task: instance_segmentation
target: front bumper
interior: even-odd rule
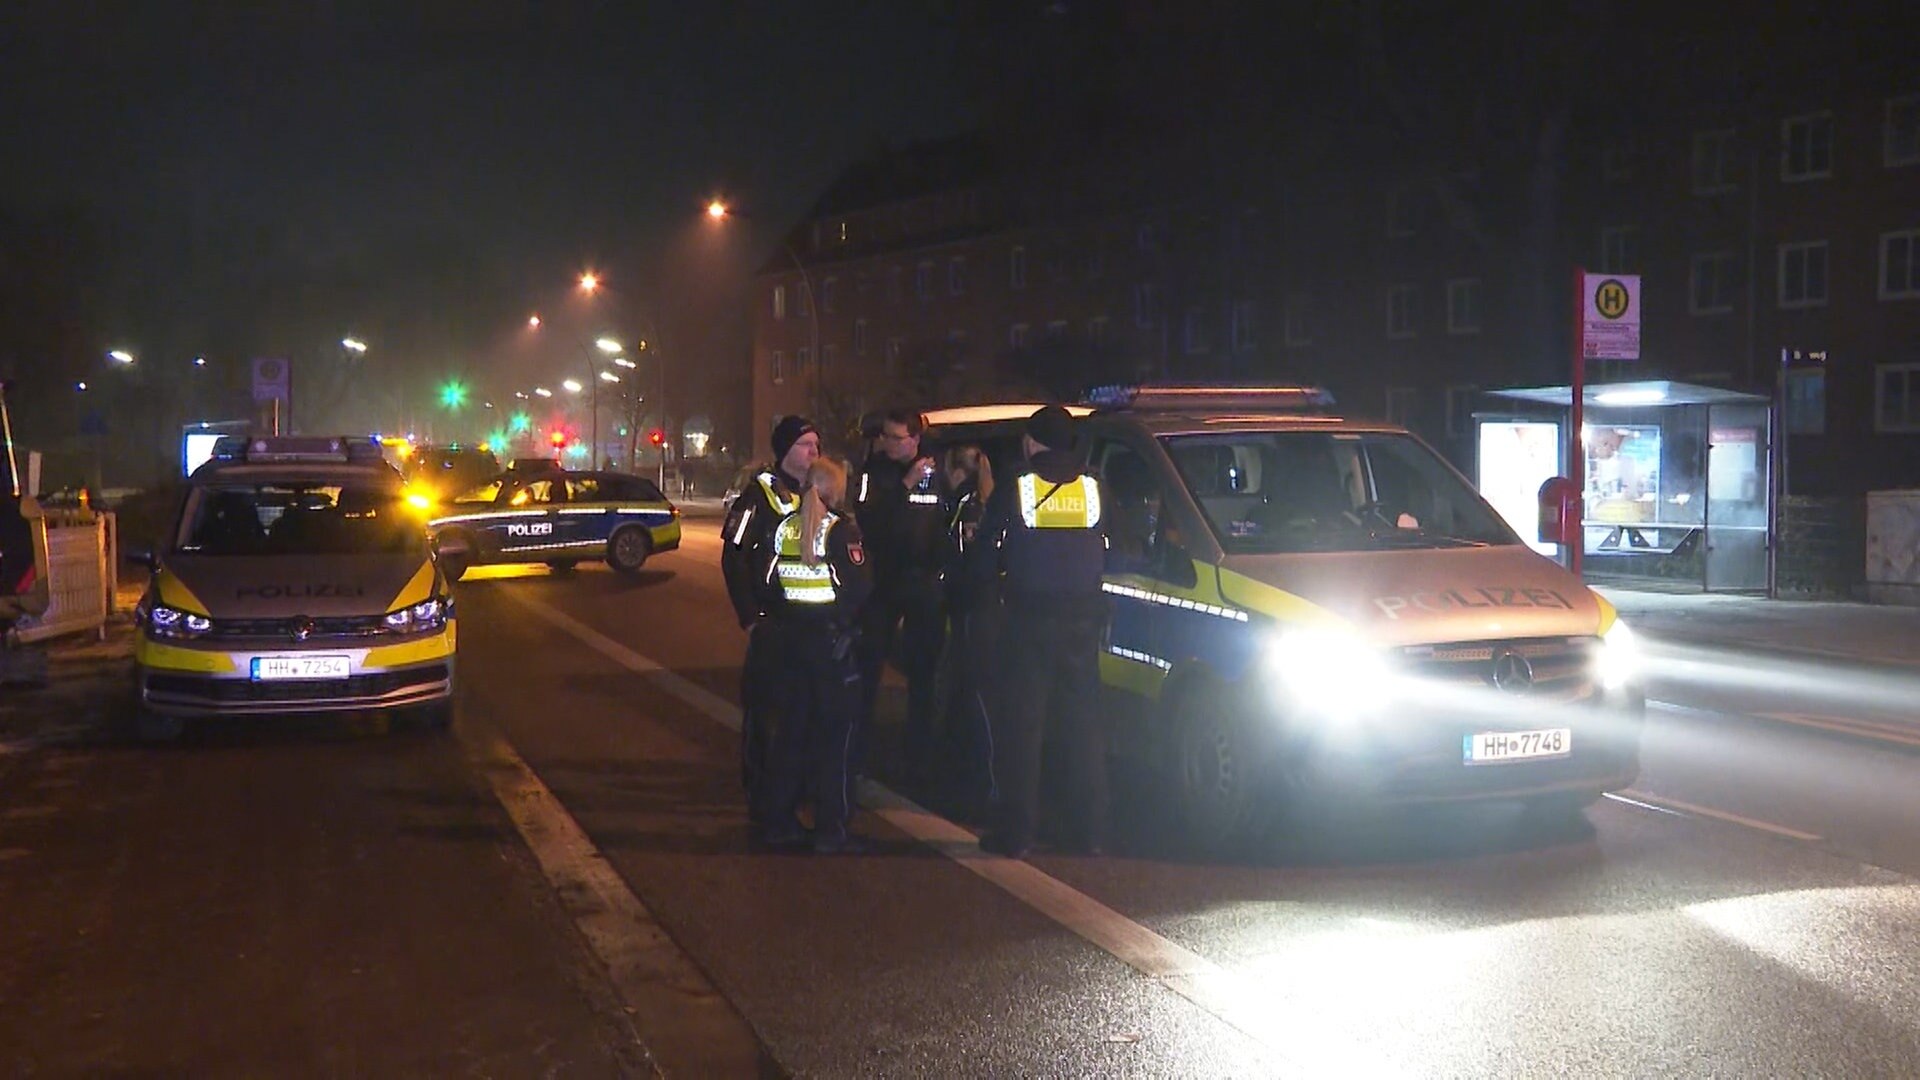
[[[402,642],[377,646],[314,644],[296,649],[265,643],[250,645],[225,642],[210,644],[153,639],[143,630],[136,636],[135,655],[139,700],[143,707],[158,714],[187,717],[280,715],[395,708],[432,704],[452,696],[455,667],[455,624],[450,622],[444,631]],[[346,677],[263,681],[251,678],[254,658],[301,654],[347,656],[348,670]]]

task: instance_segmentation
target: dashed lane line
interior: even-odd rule
[[[1823,836],[1781,825],[1634,789],[1627,789],[1621,792],[1606,794],[1606,798],[1627,805],[1663,813],[1699,816],[1805,842],[1820,842]]]
[[[981,851],[973,833],[869,779],[862,791],[862,803],[888,824],[937,851],[1024,904],[1254,1040],[1269,1052],[1284,1073],[1313,1075],[1335,1073],[1383,1075],[1391,1071],[1384,1061],[1370,1060],[1364,1047],[1345,1042],[1332,1046],[1307,1017],[1243,977],[1162,936],[1024,861],[1007,859]],[[503,594],[620,666],[644,676],[725,728],[738,732],[741,718],[738,707],[541,600],[514,590]]]
[[[1822,730],[1868,740],[1920,748],[1920,730],[1913,727],[1854,718],[1783,712],[1758,712],[1750,715],[1755,718],[1785,725]],[[1674,715],[1726,720],[1745,719],[1742,714],[1658,700],[1648,700],[1648,706]]]

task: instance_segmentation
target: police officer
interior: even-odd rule
[[[993,730],[990,677],[996,662],[1000,608],[997,574],[973,572],[976,565],[992,566],[999,556],[990,543],[982,545],[979,529],[995,487],[990,459],[977,445],[950,447],[945,460],[949,497],[946,568],[943,574],[945,600],[949,617],[945,718],[958,746],[960,797],[970,814],[998,799],[993,763]]]
[[[920,416],[913,411],[896,408],[882,413],[878,448],[860,474],[854,507],[872,559],[876,591],[863,619],[861,666],[865,694],[855,766],[864,759],[865,734],[872,721],[881,675],[898,631],[901,636],[901,664],[909,686],[904,745],[910,771],[922,777],[931,771],[936,753],[936,673],[945,635],[940,579],[944,558],[946,523],[943,498],[934,461],[920,453]]]
[[[767,775],[764,841],[773,846],[796,844],[807,837],[794,814],[804,792],[811,791],[814,810],[813,848],[818,854],[863,851],[865,843],[847,831],[852,807],[850,765],[853,732],[861,705],[858,662],[853,649],[859,611],[873,590],[858,524],[838,510],[844,499],[847,475],[837,463],[824,459],[814,462],[800,510],[787,515],[776,528],[762,580],[766,588],[767,627],[778,659],[779,694]]]
[[[774,533],[782,520],[800,508],[809,470],[820,453],[820,438],[813,424],[801,416],[788,416],[779,421],[772,434],[773,467],[759,472],[729,507],[722,531],[721,567],[738,624],[750,634],[742,667],[742,780],[749,793],[749,815],[755,824],[762,824],[764,806],[761,798],[770,732],[768,716],[771,698],[777,695],[780,662],[768,635],[761,633],[765,606],[760,573],[771,549]]]
[[[1048,720],[1058,723],[1073,806],[1079,817],[1068,843],[1083,852],[1100,854],[1105,844],[1108,806],[1106,735],[1098,717],[1098,653],[1107,607],[1101,587],[1107,544],[1098,482],[1081,469],[1070,413],[1054,404],[1033,413],[1022,439],[1027,467],[996,491],[980,531],[998,544],[1005,623],[1002,630],[997,757],[1000,798],[993,826],[980,842],[984,849],[1018,859],[1031,850],[1038,828],[1042,747]]]

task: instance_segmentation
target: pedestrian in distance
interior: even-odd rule
[[[1027,464],[1009,483],[997,487],[980,528],[981,541],[996,545],[998,558],[986,573],[997,569],[1005,617],[1000,645],[998,724],[995,729],[1000,799],[981,848],[1010,857],[1025,857],[1039,834],[1042,752],[1048,725],[1055,725],[1066,760],[1070,804],[1077,820],[1068,823],[1066,846],[1090,854],[1103,854],[1108,824],[1107,739],[1099,714],[1099,650],[1108,607],[1102,588],[1107,542],[1098,481],[1082,469],[1071,415],[1058,405],[1038,409],[1027,422],[1022,442]]]
[[[773,465],[757,472],[728,508],[722,530],[721,567],[736,621],[749,634],[742,665],[741,773],[748,795],[749,817],[756,826],[763,822],[763,804],[755,793],[764,793],[765,766],[770,740],[770,702],[778,697],[780,664],[769,635],[762,632],[767,610],[759,575],[769,557],[775,531],[786,517],[799,510],[811,468],[820,453],[820,436],[812,423],[801,416],[788,416],[779,421],[772,434]]]
[[[795,812],[804,795],[810,793],[813,807],[812,849],[823,854],[858,852],[867,845],[847,830],[853,807],[850,761],[862,699],[856,647],[859,614],[872,592],[872,580],[859,526],[843,509],[847,473],[835,462],[823,458],[812,465],[800,510],[785,517],[777,529],[763,575],[769,630],[779,662],[777,713],[768,766],[763,841],[771,846],[797,845],[809,839]]]

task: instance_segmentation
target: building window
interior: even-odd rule
[[[1920,363],[1876,365],[1876,431],[1884,433],[1909,433],[1920,432]]]
[[[1387,296],[1387,337],[1392,338],[1410,338],[1416,336],[1419,290],[1417,285],[1401,284],[1390,286]]]
[[[1630,139],[1613,139],[1604,143],[1602,150],[1602,175],[1605,182],[1611,184],[1627,183],[1633,179],[1638,155],[1638,146]]]
[[[1011,350],[1017,351],[1027,347],[1029,327],[1027,323],[1016,323],[1009,328],[1008,343]]]
[[[1386,391],[1386,421],[1405,427],[1411,426],[1417,394],[1416,388],[1403,386],[1389,386]]]
[[[786,319],[787,301],[786,288],[784,284],[777,284],[772,288],[771,301],[772,312],[774,320],[782,320]]]
[[[1779,306],[1783,308],[1803,308],[1825,306],[1828,295],[1828,244],[1824,241],[1784,245],[1779,248],[1779,269],[1778,274]]]
[[[1481,280],[1476,278],[1450,280],[1447,284],[1447,328],[1449,334],[1462,335],[1479,333],[1481,329]]]
[[[932,294],[932,285],[933,263],[929,261],[923,261],[916,266],[915,291],[917,297],[922,300],[928,300]]]
[[[1620,274],[1631,273],[1638,264],[1639,227],[1632,225],[1603,227],[1600,234],[1599,272],[1609,274]]]
[[[856,356],[865,356],[867,352],[868,322],[865,318],[855,320],[852,335],[852,346]]]
[[[1312,345],[1312,296],[1308,293],[1301,292],[1289,294],[1283,303],[1283,340],[1286,347],[1294,348]]]
[[[783,350],[774,350],[771,355],[770,369],[772,382],[776,384],[784,383],[786,375],[786,359]]]
[[[1733,159],[1735,131],[1731,129],[1694,133],[1692,145],[1692,186],[1695,194],[1706,195],[1728,191],[1734,187]]]
[[[1692,258],[1689,309],[1693,315],[1723,314],[1733,311],[1738,283],[1739,262],[1734,252],[1694,254]]]
[[[1098,346],[1106,342],[1109,321],[1106,316],[1099,316],[1088,320],[1086,328],[1088,343]]]
[[[1159,250],[1160,240],[1156,226],[1152,223],[1147,222],[1139,224],[1136,233],[1136,241],[1138,249],[1143,252],[1155,252]]]
[[[1234,353],[1239,353],[1252,351],[1257,348],[1257,304],[1249,299],[1235,303],[1233,310],[1232,339]]]
[[[1785,383],[1785,401],[1783,405],[1783,423],[1787,433],[1817,435],[1826,432],[1826,370],[1820,366],[1802,366],[1787,368]]]
[[[1920,95],[1910,95],[1887,100],[1883,138],[1883,162],[1888,167],[1920,164]]]
[[[1789,118],[1782,122],[1782,140],[1781,179],[1789,182],[1828,178],[1832,176],[1834,144],[1834,122],[1831,112],[1819,112]]]
[[[1210,351],[1211,345],[1208,321],[1205,310],[1200,307],[1188,307],[1184,313],[1182,333],[1184,350],[1189,355],[1205,354]]]
[[[812,362],[811,348],[806,346],[802,346],[796,349],[796,362],[795,367],[796,373],[803,373],[808,370]]]
[[[1011,289],[1018,290],[1026,288],[1027,282],[1027,249],[1022,246],[1016,246],[1011,249],[1009,260],[1009,284]]]
[[[833,344],[827,344],[822,347],[821,356],[821,369],[823,373],[834,369],[837,361],[837,346]]]
[[[888,297],[890,301],[897,304],[903,301],[905,296],[904,283],[904,267],[895,265],[889,268],[888,289]]]
[[[821,287],[821,294],[822,310],[828,314],[836,312],[836,303],[838,288],[838,277],[827,277]]]
[[[1156,285],[1151,282],[1143,282],[1135,286],[1136,325],[1143,328],[1149,328],[1157,325],[1159,320],[1159,302]]]
[[[1907,299],[1920,297],[1920,228],[1883,234],[1881,238],[1879,295],[1881,299]]]
[[[1048,342],[1055,343],[1064,342],[1067,336],[1068,324],[1066,320],[1052,320],[1047,323],[1046,330],[1046,338]]]
[[[948,282],[950,295],[959,296],[964,294],[966,286],[966,270],[964,257],[953,257],[948,260]]]
[[[1394,237],[1409,237],[1415,235],[1421,223],[1420,193],[1412,187],[1400,187],[1389,193],[1387,234]]]
[[[1477,402],[1478,387],[1468,384],[1457,384],[1446,387],[1446,404],[1447,408],[1446,433],[1450,439],[1460,439],[1471,435],[1474,407]]]

